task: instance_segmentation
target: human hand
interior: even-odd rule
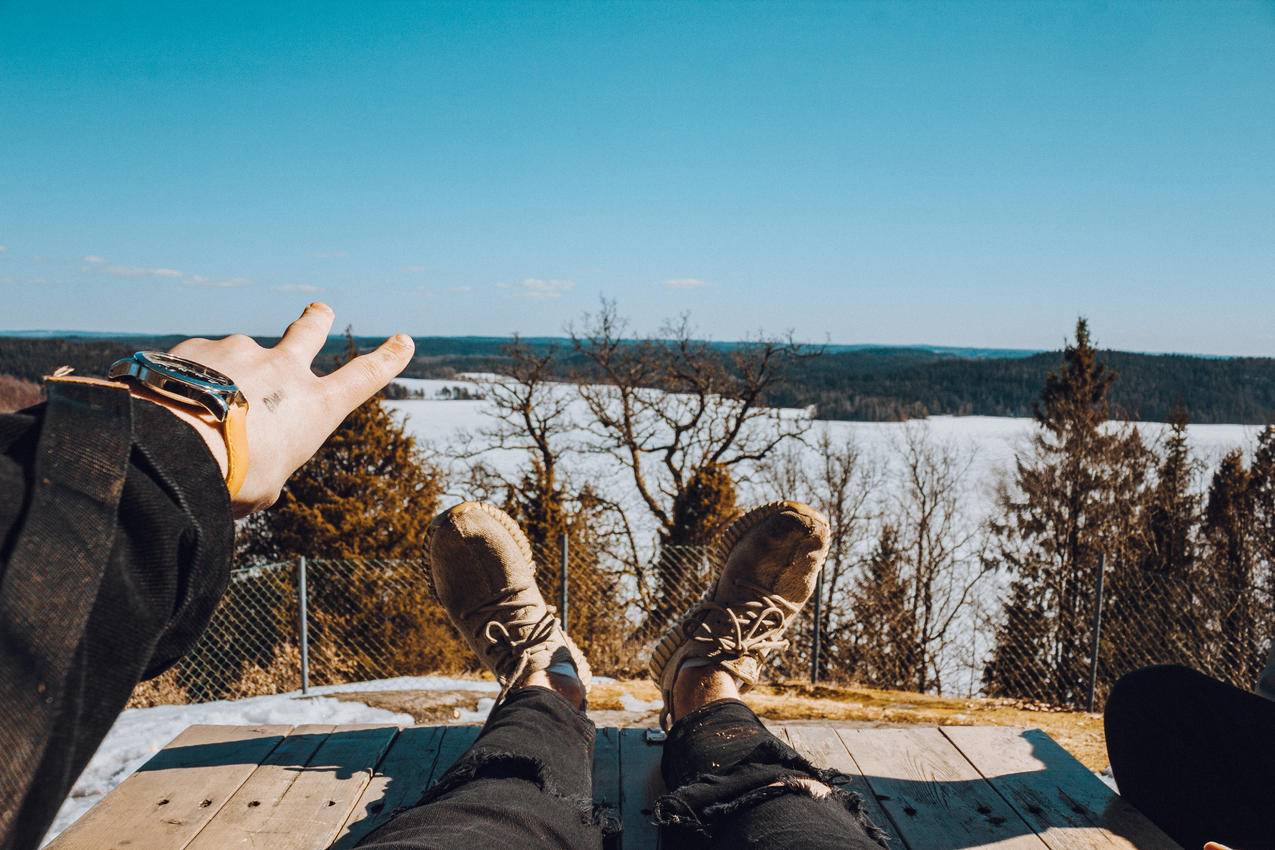
[[[380,390],[408,365],[415,347],[411,339],[401,333],[321,379],[312,373],[311,364],[327,340],[335,314],[325,303],[311,303],[272,349],[263,347],[247,336],[236,335],[217,340],[197,338],[185,340],[170,350],[174,355],[198,362],[232,378],[247,399],[248,471],[244,483],[231,502],[236,517],[273,505],[290,475],[305,463],[349,413]],[[193,408],[148,395],[193,426],[205,440],[225,475],[227,463],[225,442],[217,422]]]

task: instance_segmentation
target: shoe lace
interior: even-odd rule
[[[493,618],[488,620],[482,634],[489,644],[508,653],[516,662],[512,672],[506,675],[497,675],[502,687],[493,705],[493,711],[502,704],[515,683],[519,682],[527,671],[532,651],[552,637],[557,627],[556,609],[549,605],[539,619],[507,620]],[[507,606],[497,603],[494,607],[498,609]]]
[[[787,626],[784,610],[771,595],[766,595],[757,600],[728,606],[709,600],[702,601],[696,609],[701,612],[719,612],[725,616],[728,628],[724,630],[711,628],[707,618],[702,619],[691,640],[712,645],[705,657],[736,659],[752,653],[765,653],[788,648],[789,641],[781,637]]]
[[[753,653],[762,654],[777,650],[782,651],[788,648],[789,641],[781,637],[787,626],[787,620],[783,608],[772,595],[763,594],[759,599],[728,606],[709,600],[700,601],[688,615],[693,618],[700,614],[722,613],[729,628],[722,630],[709,626],[708,617],[701,618],[691,637],[693,641],[710,644],[711,648],[703,657],[715,660],[737,659]],[[660,716],[660,726],[668,731],[672,718],[672,693],[666,693],[664,700],[664,706]]]

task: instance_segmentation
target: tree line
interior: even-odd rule
[[[767,388],[766,404],[815,409],[818,418],[836,420],[895,421],[938,415],[1032,416],[1039,388],[1058,359],[1059,351],[1033,353],[948,351],[908,347],[843,348],[829,346],[781,383]],[[1111,408],[1123,419],[1166,422],[1178,407],[1188,408],[1195,423],[1265,424],[1275,413],[1275,358],[1226,358],[1105,351],[1102,357],[1122,378],[1110,391]],[[172,336],[28,338],[0,336],[0,373],[34,383],[60,365],[70,365],[86,375],[100,372],[104,364],[142,348],[169,348],[181,338]],[[450,379],[463,372],[510,373],[519,366],[509,350],[510,339],[483,337],[418,337],[416,354],[405,376]],[[519,340],[521,346],[538,355],[554,350],[553,377],[564,381],[600,367],[572,347],[571,340],[539,337]],[[752,342],[700,344],[726,367]],[[344,342],[333,337],[324,353],[338,357]],[[621,343],[641,348],[645,341],[632,336]],[[358,339],[361,347],[374,343],[369,339]]]

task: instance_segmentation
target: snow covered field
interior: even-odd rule
[[[933,440],[951,445],[973,456],[966,479],[966,502],[972,514],[984,514],[992,507],[991,490],[998,477],[1012,470],[1015,451],[1026,446],[1035,424],[1026,418],[940,416],[923,420]],[[474,448],[483,443],[482,434],[493,427],[492,402],[485,400],[436,400],[433,396],[445,387],[463,386],[470,390],[482,391],[482,381],[399,379],[399,384],[425,392],[426,399],[393,401],[390,406],[404,415],[410,431],[444,457],[454,456],[454,449],[470,439]],[[890,469],[907,423],[815,421],[807,441],[813,445],[825,431],[835,444],[852,439],[869,459],[874,459]],[[604,455],[571,452],[563,463],[568,474],[593,484],[624,505],[636,505],[636,493],[624,470]],[[1194,425],[1189,428],[1190,441],[1197,456],[1211,468],[1228,451],[1238,446],[1251,449],[1261,428],[1247,425]],[[526,467],[528,457],[521,451],[497,450],[484,453],[481,459],[503,475],[511,476]],[[1139,424],[1147,441],[1155,441],[1167,427],[1157,423]],[[765,501],[775,497],[744,484],[742,490],[746,501]],[[588,417],[582,402],[573,402],[570,414],[581,421]],[[582,445],[590,438],[579,430],[566,438]],[[815,448],[801,448],[813,466]],[[802,416],[801,411],[789,410],[785,416]],[[641,521],[643,511],[635,511],[632,519]]]

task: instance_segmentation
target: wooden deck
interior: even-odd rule
[[[167,850],[242,847],[294,850],[349,848],[399,806],[410,805],[476,739],[478,727],[297,726],[195,726],[188,729],[52,843],[49,850]],[[892,833],[892,847],[933,850],[982,847],[1067,850],[1086,848],[1171,848],[1177,846],[1044,733],[999,727],[939,727],[858,728],[797,724],[771,727],[817,763],[849,774],[871,808],[874,820]],[[623,850],[657,848],[659,839],[646,814],[662,789],[658,771],[662,744],[648,741],[645,729],[599,729],[594,772],[595,797],[618,808],[624,825]]]

